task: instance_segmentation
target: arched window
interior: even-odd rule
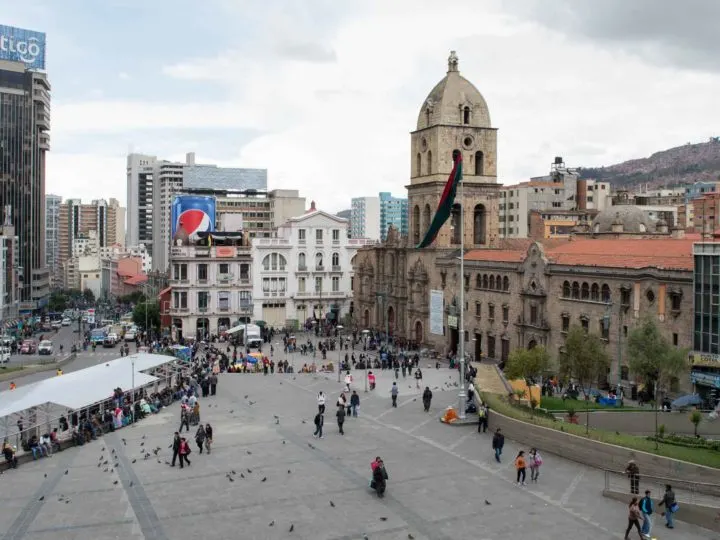
[[[484,176],[484,155],[482,151],[477,151],[475,154],[475,176]]]
[[[302,252],[298,254],[298,264],[299,268],[303,269],[306,268],[306,257],[305,253],[302,253]]]
[[[316,269],[320,270],[323,269],[323,254],[318,252],[315,256]]]
[[[431,116],[432,112],[430,108],[426,108],[426,127],[429,127],[431,122]]]
[[[422,162],[421,154],[417,152],[416,161],[416,176],[421,176],[422,174],[421,166]]]
[[[489,289],[495,289],[495,276],[491,275],[489,278]]]
[[[423,230],[426,231],[430,228],[431,219],[432,211],[431,213],[431,208],[429,204],[426,204],[423,211]]]
[[[565,298],[570,298],[571,296],[571,289],[570,282],[568,281],[564,281],[563,286],[562,293],[562,297]]]
[[[286,264],[286,260],[284,256],[277,253],[273,253],[266,256],[263,260],[262,264],[265,271],[285,271]]]
[[[427,153],[427,174],[432,174],[432,151],[429,150]]]
[[[420,209],[418,205],[413,206],[412,218],[413,240],[415,245],[419,244],[420,240]]]
[[[603,302],[608,303],[611,301],[611,293],[610,288],[607,284],[603,284],[601,288],[601,297]]]
[[[593,283],[591,287],[591,300],[594,301],[599,301],[600,299],[600,292],[599,287],[597,283]]]
[[[335,268],[339,268],[340,264],[340,260],[339,255],[338,253],[333,253],[332,256],[332,266]]]
[[[488,280],[488,276],[487,275],[483,275],[483,287],[484,289],[488,289],[489,284]]]
[[[482,277],[479,273],[476,277],[476,287],[478,288],[482,288]]]
[[[458,202],[452,205],[451,213],[451,217],[452,237],[451,244],[461,244],[461,233],[460,220],[462,212],[461,210],[461,206]]]
[[[503,278],[503,291],[509,291],[510,286],[509,282],[509,278],[506,276],[504,277]]]
[[[470,108],[466,105],[463,110],[463,124],[467,126],[470,122]]]
[[[487,216],[485,208],[483,204],[478,204],[474,207],[473,218],[473,243],[483,245],[486,243],[486,231],[487,229],[486,224]]]
[[[572,287],[572,298],[575,299],[579,299],[580,297],[580,287],[578,282],[573,282]]]
[[[502,284],[501,276],[499,275],[497,275],[495,280],[496,288],[497,290],[501,290]]]
[[[582,284],[581,291],[581,299],[586,300],[590,299],[590,291],[589,284],[585,282],[585,283]]]

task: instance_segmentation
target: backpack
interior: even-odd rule
[[[536,466],[540,466],[544,463],[543,462],[541,455],[538,453],[536,453],[534,458],[534,462]]]

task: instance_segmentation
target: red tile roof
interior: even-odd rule
[[[553,263],[567,265],[641,269],[647,268],[670,269],[692,271],[694,266],[693,251],[693,245],[694,239],[664,239],[588,239],[574,240],[550,249],[546,249],[546,255]]]
[[[146,282],[148,279],[147,275],[136,275],[124,280],[124,284],[131,285],[137,285],[141,283]]]

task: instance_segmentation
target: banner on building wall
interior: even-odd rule
[[[720,354],[697,352],[694,351],[689,354],[692,365],[699,366],[705,366],[720,367]]]
[[[430,290],[430,333],[436,335],[443,335],[443,291],[439,290]]]

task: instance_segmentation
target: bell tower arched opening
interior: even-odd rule
[[[420,209],[418,205],[414,205],[412,213],[412,236],[414,244],[419,244],[420,240]]]
[[[457,245],[461,244],[461,222],[462,208],[460,203],[455,203],[452,207],[450,216],[452,233],[451,239],[451,243]]]
[[[474,207],[473,216],[473,243],[477,245],[482,245],[486,244],[487,230],[487,215],[485,206],[482,204],[478,204]]]

